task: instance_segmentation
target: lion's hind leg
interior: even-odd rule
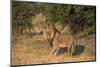
[[[71,56],[74,56],[75,54],[76,42],[77,41],[74,41],[71,47]]]

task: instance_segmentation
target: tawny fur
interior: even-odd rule
[[[43,31],[44,33],[44,38],[47,38],[50,42],[52,44],[53,48],[51,53],[52,53],[57,56],[60,49],[60,48],[64,47],[69,51],[67,52],[71,55],[74,55],[76,45],[76,41],[72,35],[71,34],[71,33],[64,34],[60,33],[55,27],[50,28],[48,27]]]

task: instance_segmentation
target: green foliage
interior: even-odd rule
[[[12,19],[13,23],[14,23],[19,26],[28,27],[29,26],[30,28],[31,24],[31,18],[34,14],[35,10],[34,12],[34,8],[31,4],[30,2],[29,4],[25,2],[13,2],[12,5],[13,6],[12,9],[12,17],[13,21]],[[31,7],[33,8],[30,8]]]
[[[88,32],[95,32],[96,21],[96,17],[95,19],[96,15],[95,13],[96,7],[94,6],[84,6],[74,5],[58,4],[43,3],[25,2],[13,1],[12,4],[12,20],[14,25],[17,25],[23,27],[31,27],[32,25],[31,21],[32,21],[31,17],[36,15],[37,14],[42,13],[45,17],[46,15],[46,19],[47,23],[51,23],[52,24],[56,23],[60,23],[64,25],[66,24],[70,24],[70,25],[72,29],[72,31],[76,30],[75,32],[79,31],[80,33],[80,31],[83,32],[81,31],[85,32],[83,31]],[[72,17],[74,18],[71,18]]]

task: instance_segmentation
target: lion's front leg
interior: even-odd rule
[[[51,54],[54,54],[52,55],[57,56],[59,52],[60,48],[56,46],[55,48],[54,46],[51,52]]]
[[[57,48],[54,54],[54,56],[57,56],[59,53],[60,48]]]
[[[51,54],[54,54],[56,52],[57,48],[53,48],[51,52]]]

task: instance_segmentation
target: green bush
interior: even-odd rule
[[[61,4],[57,4],[43,3],[29,2],[13,1],[12,4],[12,23],[14,28],[15,26],[25,28],[32,27],[32,25],[31,21],[32,21],[31,17],[36,15],[37,14],[42,13],[46,18],[47,23],[51,23],[52,24],[60,22],[60,23],[64,25],[69,24],[70,24],[71,30],[77,32],[81,32],[94,33],[95,31],[96,21],[96,17],[95,19],[96,15],[95,13],[96,7],[94,6],[85,6],[73,5]],[[75,19],[71,19],[70,16],[73,16],[74,18]]]

